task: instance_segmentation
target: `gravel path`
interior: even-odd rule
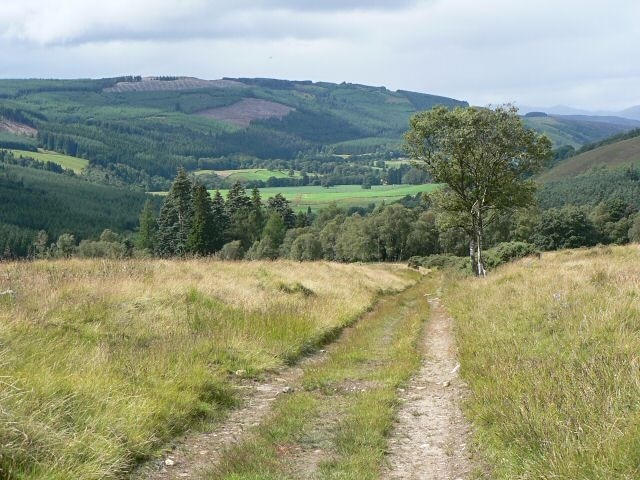
[[[430,297],[431,312],[424,336],[424,361],[419,372],[401,394],[402,405],[398,417],[398,422],[389,441],[389,467],[382,477],[389,480],[454,480],[467,478],[472,470],[472,459],[467,446],[470,428],[461,411],[460,404],[466,392],[464,384],[458,375],[459,365],[456,359],[455,345],[452,330],[452,319],[447,315],[438,298]]]

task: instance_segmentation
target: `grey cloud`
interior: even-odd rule
[[[191,75],[212,78],[224,76],[254,76],[356,82],[423,91],[462,98],[477,104],[517,101],[523,104],[547,105],[560,103],[589,108],[618,108],[640,102],[640,65],[633,60],[639,56],[640,32],[635,23],[640,16],[640,3],[629,0],[612,0],[606,3],[594,0],[540,0],[533,2],[458,0],[392,1],[335,0],[308,2],[290,0],[218,1],[194,0],[115,0],[95,2],[87,0],[20,0],[0,10],[0,76],[30,76],[108,76],[126,73]]]

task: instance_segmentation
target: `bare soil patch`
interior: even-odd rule
[[[4,131],[5,132],[33,137],[37,135],[37,130],[34,128],[28,125],[16,122],[0,117],[0,132]]]
[[[282,119],[295,109],[286,105],[261,99],[247,98],[228,106],[204,110],[196,113],[198,115],[222,121],[246,128],[252,121],[257,120],[273,118]]]

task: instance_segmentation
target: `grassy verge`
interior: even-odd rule
[[[0,478],[95,479],[117,478],[169,439],[188,428],[219,417],[235,403],[234,371],[251,376],[294,360],[314,348],[368,309],[381,291],[401,290],[415,281],[410,272],[400,266],[278,262],[229,263],[210,261],[123,261],[73,260],[0,264],[0,292],[11,289],[16,295],[0,295]],[[305,289],[282,287],[304,285]]]
[[[456,319],[462,371],[473,392],[466,411],[476,428],[476,441],[493,470],[489,477],[508,479],[640,479],[640,298],[639,294],[640,252],[636,246],[558,252],[543,255],[542,260],[525,260],[502,267],[485,280],[469,279],[449,282],[444,299],[449,311]]]
[[[231,448],[224,456],[220,464],[208,473],[206,478],[232,480],[305,478],[366,480],[378,478],[384,461],[386,438],[393,424],[397,400],[396,391],[420,365],[418,341],[429,306],[422,296],[426,288],[423,282],[396,296],[383,299],[376,308],[357,323],[355,327],[345,333],[324,360],[306,365],[301,387],[294,392],[278,398],[271,417],[243,442]]]

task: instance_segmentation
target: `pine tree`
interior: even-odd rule
[[[275,212],[279,214],[287,228],[291,228],[295,227],[296,219],[295,215],[290,205],[290,203],[282,194],[278,193],[273,197],[269,198],[267,204],[267,209],[271,212]]]
[[[194,188],[193,197],[193,217],[189,234],[188,243],[188,249],[190,253],[201,255],[208,255],[214,251],[215,232],[216,228],[213,215],[211,198],[205,186],[201,184],[196,184]]]
[[[218,251],[224,246],[227,231],[229,224],[229,220],[225,206],[224,199],[217,189],[212,202],[212,213],[213,221],[216,227],[213,233],[212,245],[213,251]]]
[[[265,222],[265,217],[263,209],[263,204],[261,199],[260,192],[257,188],[254,188],[252,192],[251,203],[251,212],[249,213],[247,225],[248,229],[248,235],[250,242],[253,242],[260,239]]]
[[[33,243],[33,249],[35,258],[44,258],[48,255],[48,250],[49,238],[47,232],[44,230],[40,230],[37,235],[35,240]]]
[[[244,249],[248,249],[254,240],[252,215],[253,209],[252,201],[247,195],[244,187],[241,183],[236,182],[229,191],[227,196],[226,209],[229,220],[229,227],[228,232],[229,236],[229,240],[240,240]]]
[[[276,248],[280,246],[284,239],[287,230],[283,220],[281,216],[276,212],[272,212],[269,218],[263,232],[263,239],[269,239]]]
[[[136,245],[139,249],[153,252],[155,245],[157,225],[151,200],[147,200],[145,203],[139,219],[139,232],[136,241]]]
[[[161,256],[185,255],[188,251],[188,239],[192,218],[192,185],[183,168],[180,168],[162,207],[158,221],[158,231],[156,249],[156,253]]]
[[[239,212],[250,208],[251,204],[251,199],[247,195],[244,186],[238,181],[236,181],[227,194],[226,209],[229,218],[232,219]]]

